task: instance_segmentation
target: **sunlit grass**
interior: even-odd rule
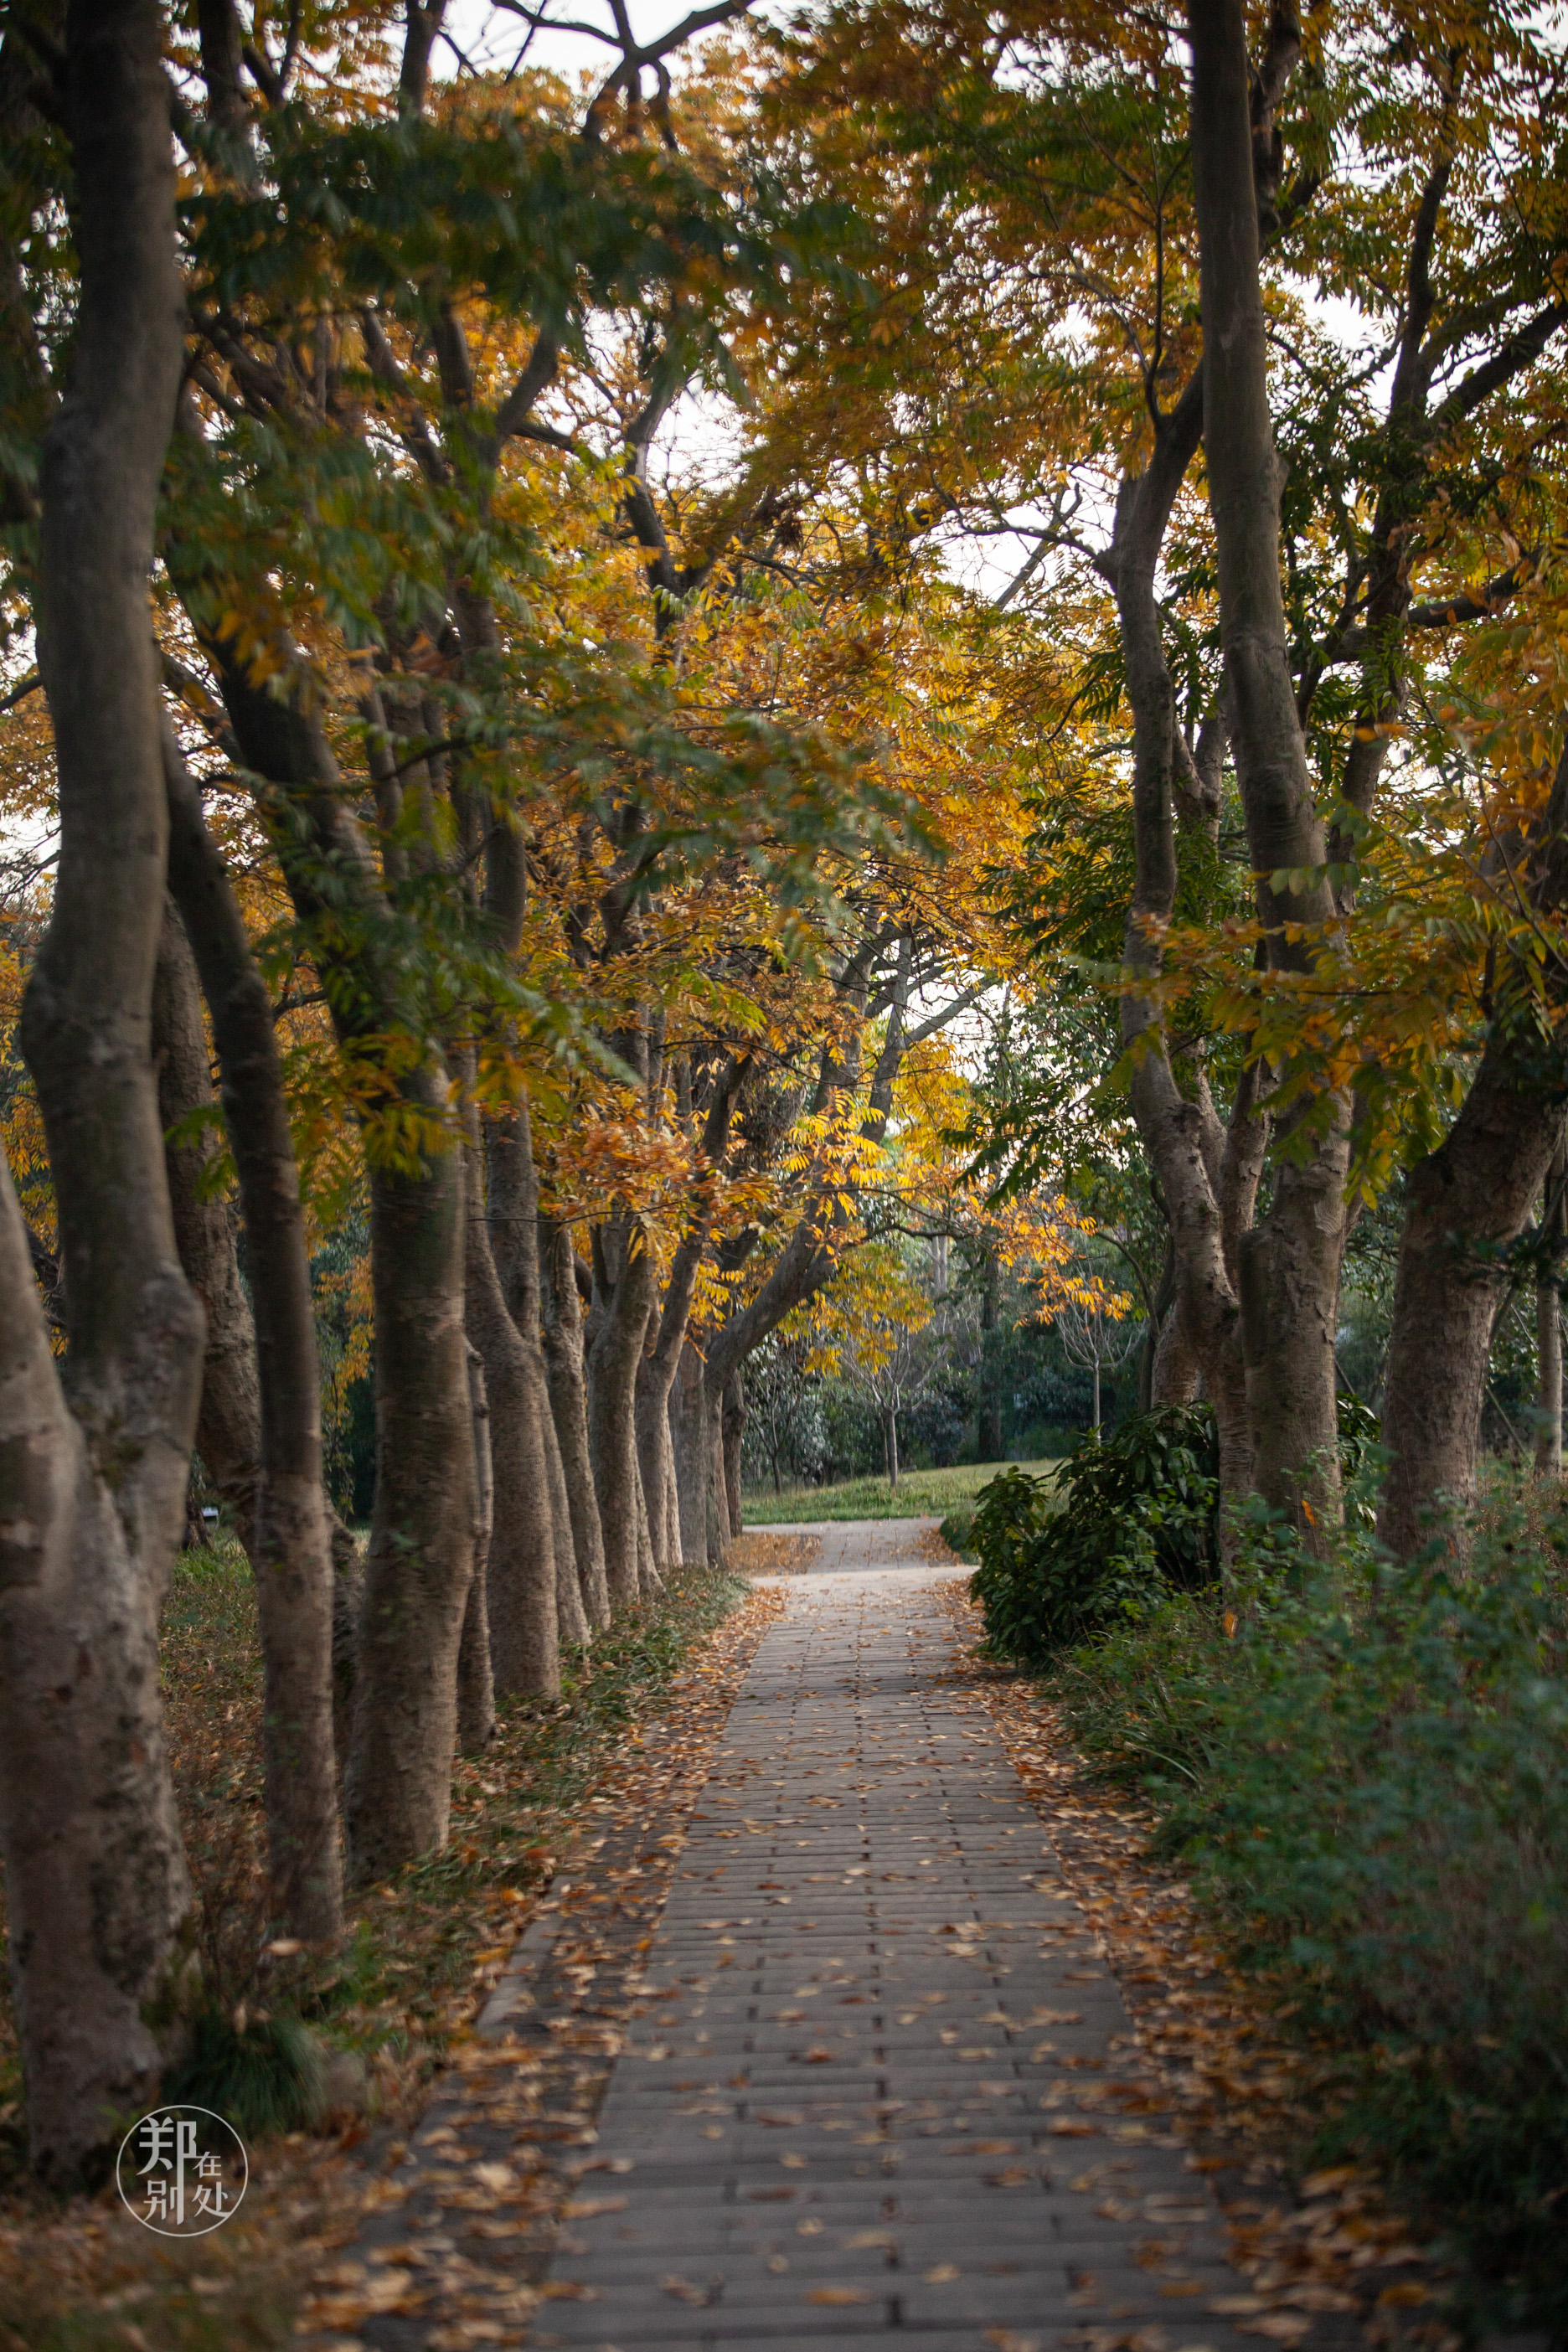
[[[770,1486],[746,1490],[742,1498],[742,1515],[746,1526],[786,1525],[805,1521],[946,1516],[955,1505],[971,1500],[1005,1465],[990,1463],[901,1473],[896,1496],[886,1476],[860,1478],[820,1486],[787,1487],[780,1496]],[[1048,1460],[1019,1465],[1032,1475],[1049,1475],[1059,1465]]]

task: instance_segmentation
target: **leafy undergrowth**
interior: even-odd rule
[[[635,1769],[646,1727],[706,1740],[724,1711],[707,1700],[715,1675],[728,1693],[738,1673],[734,1656],[777,1603],[732,1576],[682,1570],[659,1599],[628,1613],[568,1673],[560,1704],[507,1708],[497,1740],[480,1760],[457,1766],[450,1846],[358,1896],[353,1929],[331,1959],[266,1957],[261,1873],[260,1702],[253,1591],[242,1555],[226,1548],[181,1559],[165,1614],[163,1660],[171,1748],[193,1875],[197,1885],[213,2037],[209,2093],[256,2031],[303,2019],[326,2050],[342,2053],[349,2086],[323,2131],[290,2131],[251,2146],[251,2186],[237,2221],[205,2239],[162,2242],[132,2221],[109,2191],[63,2205],[35,2193],[16,2166],[23,2151],[16,2105],[9,2112],[13,2170],[0,2210],[0,2352],[203,2352],[288,2343],[306,2283],[375,2188],[374,2168],[423,2105],[437,2066],[466,2045],[472,2019],[561,1856],[643,1801]],[[0,2021],[16,2084],[15,2027],[7,2001]]]
[[[985,1656],[982,1615],[958,1582],[944,1591],[965,1657],[954,1675],[990,1713],[1121,1985],[1142,2051],[1152,2063],[1194,2168],[1211,2178],[1247,2291],[1226,2299],[1224,2315],[1237,2332],[1285,2348],[1363,2340],[1408,2352],[1456,2352],[1459,2340],[1446,2310],[1443,2264],[1413,2233],[1374,2165],[1364,2161],[1311,2166],[1310,2141],[1324,2101],[1337,2096],[1336,2053],[1297,2032],[1288,2010],[1272,2006],[1268,1990],[1234,1964],[1192,1884],[1155,1855],[1157,1812],[1125,1788],[1090,1780],[1060,1710],[1033,1681]]]
[[[1440,1531],[1420,1559],[1397,1570],[1353,1531],[1329,1571],[1313,1571],[1257,1528],[1227,1596],[1184,1595],[1059,1662],[1045,1688],[1092,1769],[1149,1804],[1157,1850],[1181,1861],[1226,1949],[1313,2052],[1310,2146],[1316,2161],[1374,2167],[1454,2265],[1452,2305],[1466,2326],[1568,2326],[1568,1528],[1528,1489],[1501,1479],[1469,1524]]]

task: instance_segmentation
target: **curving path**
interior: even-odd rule
[[[1142,2076],[1125,2007],[987,1716],[945,1682],[951,1635],[931,1586],[952,1573],[910,1557],[920,1522],[826,1528],[816,1572],[787,1579],[788,1615],[764,1637],[738,1701],[646,1960],[646,2010],[615,2064],[597,2125],[604,2195],[583,2200],[556,2254],[530,2340],[540,2347],[832,2351],[896,2341],[943,2352],[1085,2347],[1087,2352],[1240,2352],[1221,2303],[1242,2284],[1224,2261],[1219,2214]],[[505,2021],[504,1980],[489,2024]]]

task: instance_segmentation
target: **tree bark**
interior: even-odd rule
[[[1174,1299],[1158,1346],[1151,1388],[1162,1402],[1190,1400],[1203,1378],[1215,1404],[1222,1495],[1234,1503],[1250,1491],[1254,1460],[1242,1360],[1237,1243],[1250,1218],[1268,1131],[1250,1077],[1239,1092],[1228,1129],[1222,1125],[1203,1076],[1183,1094],[1156,1015],[1151,989],[1162,968],[1163,931],[1174,909],[1177,883],[1177,804],[1182,793],[1184,745],[1162,636],[1155,585],[1160,551],[1177,491],[1198,445],[1204,420],[1204,377],[1200,373],[1156,425],[1153,453],[1144,473],[1125,478],[1119,492],[1111,549],[1103,567],[1115,593],[1134,737],[1133,805],[1135,878],[1125,933],[1120,1024],[1123,1048],[1131,1050],[1130,1093],[1136,1123],[1167,1211]]]
[[[595,1255],[597,1325],[590,1350],[589,1444],[605,1548],[607,1588],[614,1609],[637,1601],[642,1581],[639,1561],[639,1520],[646,1530],[646,1505],[641,1491],[635,1416],[636,1384],[654,1291],[654,1265],[645,1235],[625,1216],[604,1230]]]
[[[1536,1294],[1538,1360],[1538,1423],[1534,1453],[1534,1467],[1539,1476],[1560,1481],[1563,1469],[1563,1372],[1562,1300],[1558,1286],[1568,1213],[1568,1155],[1560,1139],[1548,1169],[1543,1193],[1542,1225],[1543,1265]]]
[[[343,1790],[349,1874],[356,1885],[379,1879],[447,1839],[456,1731],[458,1657],[472,1562],[474,1457],[463,1318],[465,1268],[462,1150],[447,1139],[451,1088],[441,1053],[426,1040],[422,1061],[398,1077],[398,1095],[416,1130],[441,1138],[411,1171],[368,1154],[376,1383],[377,1489],[365,1568],[358,1679]],[[385,903],[369,845],[353,814],[319,712],[303,689],[281,694],[254,684],[225,641],[202,634],[245,764],[263,782],[262,806],[274,821],[274,842],[295,907],[322,963],[335,1026],[345,1044],[398,1030],[419,1035],[421,1013],[405,1003],[404,977],[383,946]],[[324,925],[323,871],[331,875],[334,919]],[[191,551],[172,546],[170,567],[182,576]],[[345,905],[354,917],[346,928],[337,917]]]
[[[542,1423],[548,1413],[542,1366],[531,1360],[525,1334],[510,1309],[494,1256],[483,1202],[477,1113],[470,1112],[468,1150],[467,1325],[483,1360],[489,1407],[489,1433],[493,1462],[494,1507],[488,1580],[488,1617],[495,1690],[500,1696],[558,1696],[560,1688],[559,1634],[555,1538]]]
[[[889,1407],[883,1410],[883,1424],[885,1460],[891,1495],[897,1496],[899,1483],[899,1453],[896,1412]]]
[[[488,1747],[496,1734],[496,1713],[487,1600],[487,1566],[493,1527],[494,1494],[488,1400],[482,1359],[478,1349],[470,1344],[468,1363],[474,1426],[476,1484],[474,1564],[465,1612],[458,1662],[458,1741],[462,1751],[472,1756]]]
[[[604,1540],[590,1462],[581,1314],[570,1229],[542,1219],[539,1231],[542,1268],[543,1347],[550,1406],[561,1459],[584,1609],[590,1633],[608,1626],[610,1612]]]
[[[1335,911],[1290,667],[1280,577],[1279,505],[1281,478],[1268,405],[1267,327],[1259,278],[1259,225],[1245,16],[1241,0],[1189,0],[1193,57],[1192,145],[1204,323],[1204,436],[1216,553],[1227,712],[1268,961],[1273,969],[1305,972]],[[1340,1511],[1334,1346],[1350,1123],[1349,1097],[1341,1093],[1301,1097],[1283,1127],[1303,1134],[1302,1156],[1280,1156],[1268,1215],[1244,1238],[1239,1255],[1241,1335],[1253,1484],[1265,1499],[1292,1515],[1310,1547],[1321,1549]],[[1294,878],[1277,891],[1269,877],[1283,871]]]
[[[331,1517],[323,1490],[320,1385],[308,1244],[269,993],[256,961],[223,862],[204,824],[198,796],[165,719],[164,772],[170,814],[170,882],[184,921],[164,926],[171,988],[179,972],[181,1052],[190,1091],[205,1074],[205,1046],[193,990],[197,971],[208,1003],[219,1061],[225,1118],[235,1160],[256,1301],[253,1318],[237,1278],[232,1223],[226,1220],[203,1262],[210,1296],[208,1378],[217,1352],[223,1384],[209,1402],[205,1391],[198,1432],[229,1465],[230,1489],[238,1489],[246,1454],[253,1447],[253,1523],[243,1527],[256,1577],[264,1672],[264,1753],[271,1899],[289,1933],[317,1941],[341,1932],[342,1885],[333,1709],[334,1570]],[[192,1204],[186,1223],[205,1225],[199,1204]],[[259,1423],[250,1436],[250,1396],[254,1393]]]
[[[696,1565],[712,1559],[719,1534],[716,1524],[710,1543],[710,1524],[717,1450],[716,1408],[705,1383],[703,1357],[689,1335],[683,1348],[670,1404],[682,1560]]]
[[[730,1537],[738,1538],[742,1532],[742,1449],[747,1415],[742,1369],[737,1365],[731,1372],[725,1383],[721,1416],[721,1444],[724,1492]]]
[[[1392,1455],[1378,1525],[1379,1537],[1397,1557],[1408,1557],[1423,1538],[1423,1515],[1444,1495],[1464,1502],[1473,1494],[1476,1454],[1495,1316],[1507,1277],[1495,1255],[1521,1233],[1562,1138],[1563,1110],[1544,1074],[1521,1070],[1518,1045],[1501,1026],[1495,1027],[1461,1110],[1443,1144],[1413,1170],[1398,1263],[1385,1379],[1382,1436]]]
[[[159,14],[146,0],[75,0],[65,20],[64,114],[74,158],[72,230],[81,272],[68,387],[43,443],[37,624],[39,666],[54,726],[62,835],[54,908],[25,998],[19,1039],[38,1089],[58,1202],[69,1339],[63,1376],[56,1368],[9,1171],[0,1176],[0,1821],[32,2164],[51,2181],[70,2183],[155,2086],[183,1962],[182,1927],[192,1903],[166,1757],[158,1684],[157,1617],[181,1534],[204,1345],[201,1310],[178,1265],[150,1046],[152,992],[164,895],[167,831],[149,594],[155,505],[181,367],[181,297],[174,247],[174,178]]]
[[[750,1064],[745,1058],[731,1061],[716,1078],[703,1125],[694,1210],[674,1255],[652,1342],[638,1366],[636,1407],[638,1457],[656,1559],[668,1565],[684,1558],[678,1474],[670,1423],[670,1406],[701,1263],[711,1228],[713,1187],[725,1160],[733,1106]]]
[[[211,1126],[177,1146],[165,1141],[165,1163],[179,1260],[205,1313],[206,1333],[195,1444],[209,1478],[232,1515],[237,1533],[254,1564],[258,1493],[260,1480],[261,1412],[254,1322],[238,1269],[236,1211],[230,1200],[205,1193],[207,1171],[222,1148]],[[184,925],[171,899],[165,907],[153,998],[153,1049],[157,1076],[159,1115],[166,1136],[194,1112],[216,1108],[196,966]]]
[[[464,1318],[465,1233],[462,1151],[448,1148],[435,1152],[413,1173],[371,1160],[369,1173],[376,1358],[377,1488],[366,1562],[360,1671],[343,1800],[351,1874],[356,1885],[385,1878],[411,1858],[445,1845],[450,1821],[450,1780],[457,1729],[457,1671],[473,1555],[476,1476]],[[446,1078],[428,1066],[403,1081],[436,1125],[447,1109]]]

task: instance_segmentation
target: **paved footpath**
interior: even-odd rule
[[[942,1571],[908,1565],[787,1579],[788,1616],[764,1636],[732,1715],[646,1964],[647,2004],[615,2068],[598,2122],[596,2189],[558,2248],[530,2342],[542,2347],[833,2352],[900,2339],[931,2352],[1089,2350],[1242,2352],[1243,2341],[1209,2305],[1244,2284],[1224,2261],[1219,2214],[1143,2078],[1125,2007],[987,1716],[944,1684],[952,1633],[932,1588]],[[853,1550],[854,1530],[834,1528],[833,1559]]]

